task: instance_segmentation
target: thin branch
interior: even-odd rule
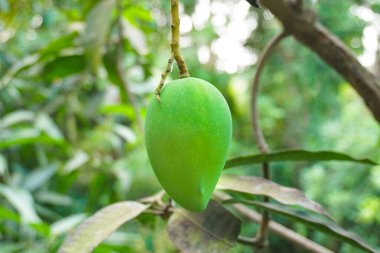
[[[253,246],[259,246],[258,243],[257,239],[255,238],[251,238],[240,236],[237,238],[237,242],[241,243],[242,244]]]
[[[159,216],[160,216],[164,213],[160,210],[154,210],[148,209],[144,211],[144,213],[153,214]]]
[[[171,56],[168,61],[167,64],[165,71],[161,74],[161,79],[158,86],[155,91],[156,98],[159,102],[160,100],[160,93],[166,79],[168,74],[170,73],[172,68],[172,64],[174,59],[173,53],[172,52]]]
[[[274,221],[270,221],[268,225],[268,229],[273,233],[287,240],[296,246],[305,250],[312,253],[334,253],[330,250],[297,233]],[[234,204],[230,206],[246,218],[258,224],[262,219],[261,215],[255,211],[247,207],[242,204]],[[218,201],[225,201],[231,198],[228,194],[220,192],[214,192],[214,198]]]
[[[262,154],[265,154],[269,152],[269,148],[262,131],[260,124],[258,112],[257,100],[259,92],[259,83],[261,74],[266,62],[276,46],[278,45],[280,41],[288,35],[286,31],[283,31],[268,42],[258,60],[256,70],[253,81],[251,99],[252,119],[254,135],[258,146]],[[267,229],[269,221],[269,212],[264,210],[263,212],[261,224],[256,237],[259,242],[266,243],[267,233]],[[262,172],[264,178],[269,179],[270,177],[270,171],[269,162],[262,163]],[[269,198],[264,196],[264,202],[268,202]]]
[[[282,32],[276,36],[270,41],[266,45],[261,54],[258,60],[256,70],[253,81],[251,97],[252,119],[254,134],[256,141],[261,153],[268,153],[269,151],[268,145],[263,134],[260,124],[257,105],[257,100],[259,92],[259,83],[262,71],[264,66],[273,50],[283,38],[287,36],[287,32]]]
[[[118,27],[118,35],[119,39],[117,43],[116,65],[118,77],[120,80],[130,103],[132,105],[137,122],[138,127],[141,132],[143,132],[143,122],[138,105],[136,99],[134,95],[131,91],[129,87],[127,79],[125,75],[125,70],[123,64],[123,59],[125,39],[123,34],[124,28],[122,16],[122,7],[120,2],[119,0],[118,9],[119,10],[117,23]]]
[[[179,78],[185,78],[190,76],[185,62],[181,54],[180,49],[180,22],[179,13],[178,0],[171,0],[171,16],[172,20],[171,29],[172,33],[171,44],[171,49],[175,60],[176,60],[179,70],[180,74]]]

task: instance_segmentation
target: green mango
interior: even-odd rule
[[[203,211],[211,197],[224,166],[232,135],[232,123],[231,114],[227,102],[219,91],[212,84],[200,79],[190,77],[169,82],[162,88],[160,102],[154,96],[148,108],[145,124],[145,138],[148,157],[159,182],[169,195],[181,206],[192,211]]]

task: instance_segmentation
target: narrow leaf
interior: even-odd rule
[[[40,57],[38,54],[33,54],[35,55],[29,55],[23,59],[19,61],[18,61],[7,70],[7,71],[0,80],[0,89],[5,88],[3,87],[7,86],[14,76],[24,69],[25,69],[33,65],[39,61]]]
[[[89,161],[90,158],[88,154],[81,150],[78,150],[72,158],[67,162],[63,168],[63,172],[68,174],[84,165],[85,163]]]
[[[19,223],[21,219],[20,220],[20,216],[16,213],[4,207],[1,207],[0,205],[0,221],[5,220],[11,220],[15,222]]]
[[[284,151],[280,151],[267,154],[260,154],[234,158],[227,161],[225,165],[225,169],[243,165],[254,164],[260,164],[264,162],[275,162],[298,161],[309,161],[313,162],[322,161],[346,161],[359,163],[373,165],[377,165],[377,163],[369,159],[360,159],[354,158],[346,154],[332,151],[317,151],[295,150],[286,150]]]
[[[101,49],[105,41],[106,37],[111,25],[113,12],[116,2],[115,0],[104,0],[98,2],[91,10],[88,14],[86,18],[86,26],[84,36],[83,36],[88,64],[90,65],[93,72],[96,74],[98,69],[101,62],[101,56],[102,54]]]
[[[28,175],[25,179],[23,186],[23,188],[24,188],[30,191],[33,191],[37,189],[43,185],[54,175],[57,170],[57,165],[53,164],[48,166],[37,169],[30,173]]]
[[[120,202],[108,206],[100,210],[81,224],[73,233],[69,234],[57,253],[86,253],[90,252],[120,226],[129,220],[134,218],[146,210],[149,207],[138,202],[128,201]]]
[[[53,139],[62,140],[63,140],[64,137],[59,128],[52,118],[47,114],[43,113],[40,113],[36,115],[35,123],[35,127],[40,130],[44,132],[50,137]]]
[[[6,157],[4,155],[0,154],[0,176],[3,176],[8,170],[8,163]]]
[[[124,20],[123,25],[124,30],[123,31],[124,35],[129,41],[134,49],[141,55],[145,55],[148,51],[148,46],[147,46],[145,34],[140,30],[134,26],[129,23],[128,21]]]
[[[63,78],[67,76],[81,72],[85,69],[85,60],[84,56],[80,53],[78,54],[67,55],[59,56],[55,57],[54,59],[47,63],[45,65],[43,69],[43,78],[47,79],[48,80],[53,80],[57,78]]]
[[[42,132],[38,129],[27,127],[22,128],[18,128],[10,130],[5,130],[0,133],[0,149],[9,147],[17,145],[24,145],[34,143],[42,143],[54,145],[61,145],[65,143],[61,140],[54,139]]]
[[[51,55],[56,55],[63,49],[71,47],[74,45],[74,39],[78,37],[79,33],[78,31],[75,31],[68,34],[63,35],[60,37],[48,43],[46,46],[39,50],[39,55],[40,53],[41,58],[44,58]]]
[[[212,200],[206,209],[203,213],[190,212],[180,209],[175,210],[174,214],[170,217],[167,229],[170,238],[179,251],[186,253],[215,252],[226,252],[233,244],[236,241],[240,231],[241,221],[223,207]]]
[[[59,235],[67,232],[72,229],[80,223],[86,218],[86,215],[81,213],[77,214],[75,214],[64,218],[55,222],[56,223],[51,224],[51,231],[53,235]]]
[[[28,192],[24,190],[16,188],[11,188],[7,186],[0,185],[0,194],[4,196],[13,206],[18,212],[21,216],[22,220],[28,223],[36,223],[40,222],[40,219],[37,214],[34,208],[34,201],[32,195]]]
[[[217,185],[217,189],[224,190],[229,190],[247,193],[257,195],[263,195],[268,196],[274,199],[283,204],[288,205],[297,205],[326,216],[332,218],[323,207],[317,203],[311,200],[303,193],[299,190],[294,188],[284,187],[264,178],[257,177],[245,176],[223,175],[219,180]]]
[[[263,203],[251,201],[234,201],[229,200],[224,203],[234,203],[239,202],[248,205],[252,205],[287,217],[319,231],[325,233],[334,237],[340,240],[350,244],[355,247],[363,250],[367,252],[376,253],[380,252],[373,248],[365,242],[359,236],[344,229],[340,227],[336,224],[332,222],[328,222],[314,217],[303,214],[298,213],[292,210],[276,205],[267,203]]]
[[[31,111],[23,110],[19,110],[9,113],[3,117],[2,118],[0,121],[0,128],[4,128],[4,129],[12,126],[16,124],[29,121],[33,121],[35,117],[35,113]]]

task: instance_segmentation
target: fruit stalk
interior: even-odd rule
[[[180,22],[179,13],[178,0],[171,0],[171,17],[172,21],[171,28],[172,33],[171,42],[171,49],[175,60],[179,69],[180,74],[179,78],[185,78],[190,76],[185,62],[181,54],[179,45],[180,37]]]
[[[159,102],[160,100],[160,92],[163,86],[167,76],[171,71],[172,67],[172,65],[174,58],[172,53],[171,56],[168,61],[167,64],[166,68],[164,73],[161,74],[161,79],[159,84],[155,91],[156,98]]]

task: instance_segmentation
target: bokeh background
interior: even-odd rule
[[[98,1],[94,0],[0,0],[0,253],[19,252],[36,253],[55,252],[69,230],[100,208],[117,201],[133,200],[150,195],[160,190],[160,186],[153,173],[146,155],[143,137],[143,122],[147,107],[170,55],[169,1],[145,0]],[[272,150],[295,148],[342,151],[357,157],[368,157],[380,163],[380,128],[354,90],[338,75],[310,51],[291,38],[287,38],[277,49],[266,66],[261,80],[262,90],[259,99],[260,117],[264,131]],[[258,55],[269,39],[281,30],[279,22],[266,10],[253,8],[244,0],[181,0],[181,47],[191,75],[212,82],[225,96],[232,111],[234,131],[229,157],[258,153],[253,137],[250,115],[250,89]],[[373,246],[380,247],[380,168],[348,163],[321,163],[273,164],[273,180],[283,185],[300,188],[311,198],[324,205],[341,226],[360,235]],[[358,1],[305,0],[305,4],[317,11],[319,20],[342,40],[367,68],[379,72],[380,0]],[[164,220],[147,214],[123,226],[94,251],[97,252],[177,252],[166,236]],[[354,248],[282,217],[273,216],[272,218],[337,252],[358,252]],[[281,238],[271,235],[271,249],[275,252],[303,252]],[[235,174],[260,175],[260,166],[247,166],[230,171]],[[246,223],[241,234],[251,237],[257,228],[256,224]],[[237,245],[234,252],[253,252],[249,248]],[[176,79],[179,72],[174,68],[169,78]],[[120,22],[124,39],[120,41]],[[118,69],[122,65],[122,79]]]

